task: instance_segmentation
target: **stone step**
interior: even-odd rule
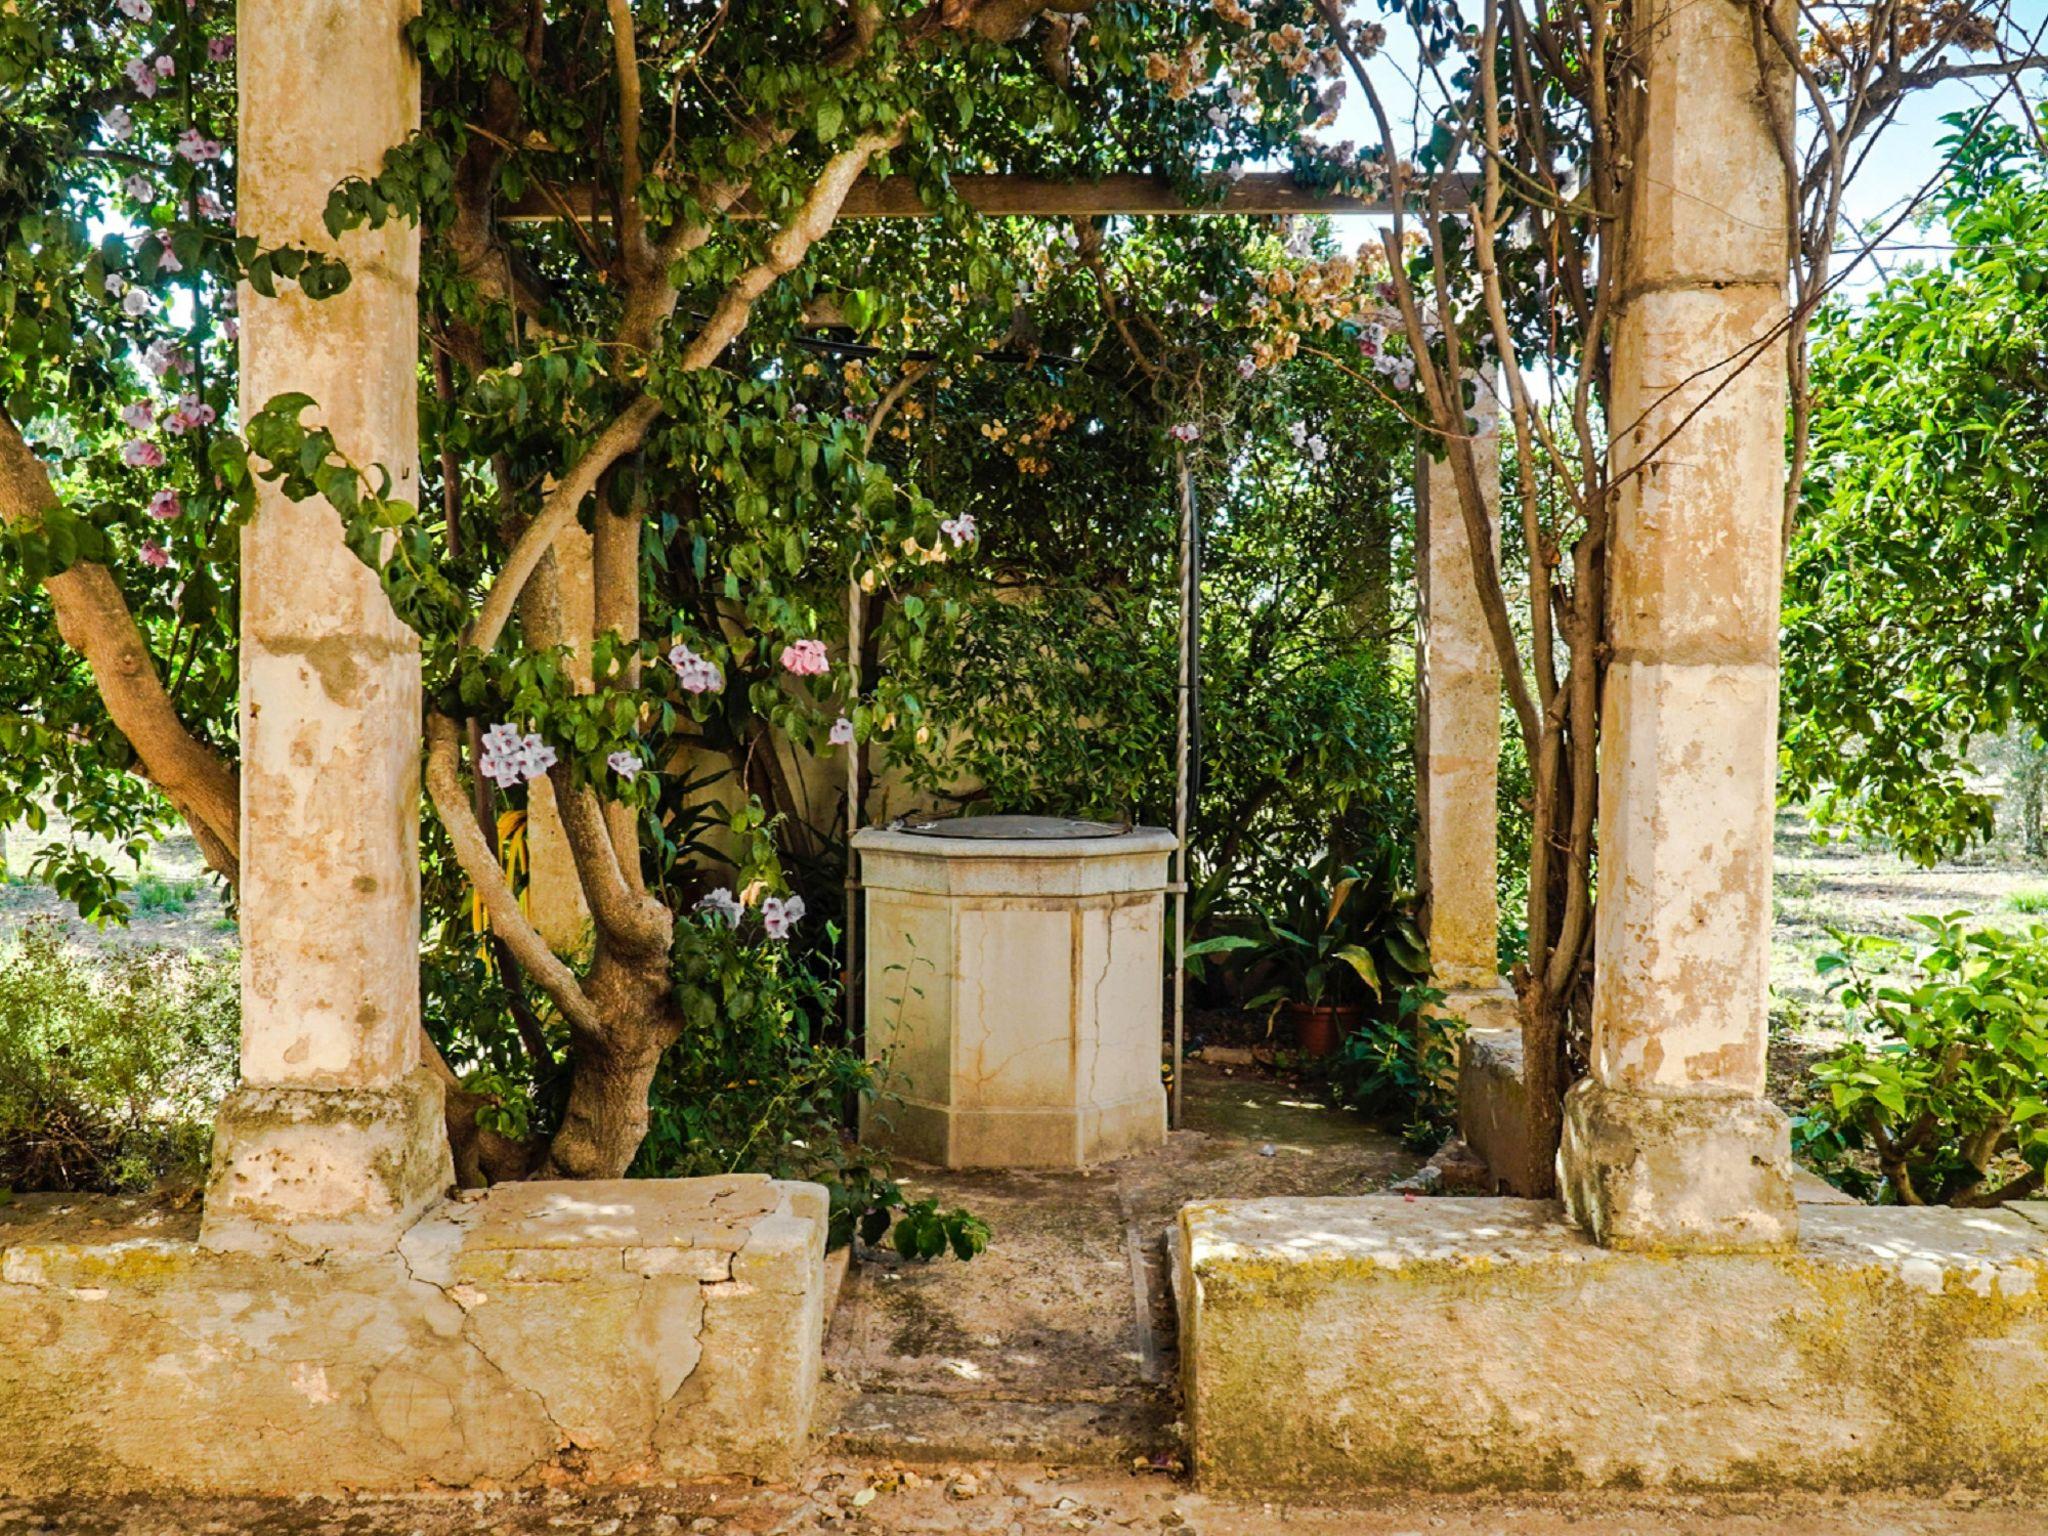
[[[1164,1393],[1106,1401],[1036,1400],[961,1397],[919,1392],[848,1392],[820,1439],[836,1453],[918,1462],[985,1461],[1128,1467],[1135,1461],[1178,1460],[1181,1450],[1172,1402]]]

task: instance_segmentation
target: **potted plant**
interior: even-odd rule
[[[1269,1008],[1268,1031],[1284,1016],[1291,1025],[1298,1048],[1310,1056],[1329,1056],[1360,1023],[1365,1005],[1391,998],[1430,974],[1427,948],[1413,918],[1408,897],[1395,884],[1391,849],[1369,870],[1338,866],[1333,856],[1291,871],[1275,905],[1257,914],[1257,973],[1266,987],[1246,1005],[1250,1009]]]

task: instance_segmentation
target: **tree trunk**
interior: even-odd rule
[[[650,1094],[662,1053],[680,1034],[681,1024],[670,999],[666,954],[655,954],[626,960],[600,955],[585,987],[601,1019],[600,1030],[573,1032],[570,1059],[570,1085],[562,1121],[537,1176],[546,1178],[596,1179],[624,1177],[646,1136],[650,1120]]]

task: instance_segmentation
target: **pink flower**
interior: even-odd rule
[[[785,900],[770,895],[762,903],[763,926],[769,937],[779,940],[786,938],[795,925],[804,915],[805,905],[801,897],[792,896]]]
[[[537,734],[521,735],[516,726],[508,722],[501,722],[484,733],[477,769],[480,774],[505,788],[540,777],[557,761],[557,753]]]
[[[116,0],[116,8],[131,20],[147,24],[153,17],[153,10],[150,0]]]
[[[120,413],[120,420],[136,432],[147,430],[153,423],[154,413],[153,405],[148,400],[138,400],[123,407]]]
[[[138,59],[125,66],[124,73],[138,93],[146,99],[154,98],[157,93],[158,81],[147,59]]]
[[[633,751],[621,750],[608,754],[607,763],[619,777],[631,782],[643,766],[641,760]]]
[[[122,450],[122,461],[131,467],[160,468],[165,462],[164,452],[157,444],[136,437],[125,443]]]
[[[200,218],[210,220],[218,220],[226,217],[226,209],[217,195],[209,189],[202,189],[197,196],[197,211]]]
[[[1196,424],[1189,422],[1182,422],[1169,429],[1168,436],[1181,443],[1191,443],[1199,439],[1200,431]]]
[[[188,375],[193,372],[193,365],[176,345],[161,340],[152,344],[143,356],[144,365],[158,378],[163,378],[170,374]]]
[[[132,199],[139,202],[148,202],[153,200],[155,193],[153,185],[148,179],[138,172],[127,177],[122,184],[124,192]]]
[[[951,539],[956,548],[964,546],[976,536],[977,528],[976,521],[970,512],[963,512],[957,517],[945,520],[940,525],[941,533]]]
[[[153,61],[152,66],[156,75],[162,78],[170,78],[174,76],[176,67],[174,59],[169,54],[159,54]]]
[[[234,55],[236,44],[236,37],[234,33],[207,39],[207,58],[213,62],[224,62]]]
[[[150,516],[159,520],[169,521],[175,519],[181,515],[183,509],[178,492],[173,488],[166,487],[157,491],[150,500],[147,509]]]
[[[786,646],[781,653],[780,662],[785,671],[797,676],[822,675],[830,669],[827,652],[823,642],[813,639],[803,639]]]
[[[1257,363],[1255,358],[1248,354],[1240,358],[1236,366],[1236,371],[1241,379],[1249,380],[1257,372]]]
[[[183,270],[182,263],[173,251],[171,237],[168,231],[159,230],[153,232],[160,248],[158,267],[159,272],[175,273]]]
[[[163,425],[165,430],[175,435],[194,427],[209,425],[217,418],[213,407],[201,401],[197,395],[188,393],[182,397],[178,406],[164,418]]]
[[[724,684],[723,673],[716,664],[697,654],[686,645],[679,642],[670,651],[667,658],[682,687],[692,694],[716,693],[722,691]]]
[[[830,728],[829,741],[832,746],[850,746],[855,740],[855,730],[854,723],[848,716],[840,715]]]
[[[170,564],[170,556],[154,539],[145,539],[140,547],[139,554],[144,563],[158,569],[167,568]]]
[[[219,159],[224,151],[221,142],[207,138],[195,128],[189,127],[180,133],[175,146],[175,152],[190,163],[196,164]]]

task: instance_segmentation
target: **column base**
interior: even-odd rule
[[[423,1212],[441,1198],[454,1182],[441,1083],[421,1067],[395,1083],[378,1088],[324,1088],[243,1084],[228,1095],[218,1111],[200,1238],[201,1246],[218,1251],[258,1252],[392,1249]]]
[[[1559,1186],[1569,1213],[1601,1246],[1625,1250],[1712,1252],[1790,1250],[1797,1241],[1798,1219],[1791,1178],[1788,1119],[1762,1098],[1658,1097],[1616,1091],[1585,1078],[1566,1094],[1558,1166]]]

